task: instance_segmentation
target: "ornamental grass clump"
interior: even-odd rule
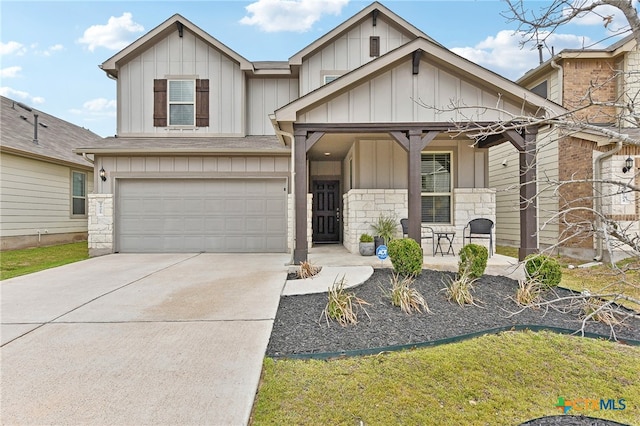
[[[560,265],[557,260],[549,256],[541,254],[535,254],[525,257],[525,270],[527,279],[531,279],[537,281],[543,286],[548,289],[555,287],[560,283],[562,276],[562,271]]]
[[[520,280],[518,289],[516,292],[515,300],[518,305],[524,307],[530,306],[535,304],[540,301],[540,296],[542,291],[542,287],[536,280],[531,279],[527,280]]]
[[[323,313],[328,325],[330,320],[336,320],[341,326],[345,326],[358,323],[358,310],[362,309],[363,312],[369,317],[367,312],[363,305],[370,305],[365,301],[357,297],[354,293],[345,291],[346,280],[344,276],[340,279],[336,278],[328,291],[328,301]]]
[[[472,277],[468,267],[457,275],[455,279],[453,278],[447,277],[448,282],[445,282],[446,287],[441,290],[446,291],[448,300],[456,303],[461,306],[472,304],[477,306],[473,294],[473,285],[477,279]]]
[[[303,279],[310,278],[316,275],[317,275],[321,268],[313,265],[308,261],[305,261],[301,262],[299,267],[298,274],[299,278]]]
[[[391,283],[392,288],[389,296],[393,305],[401,308],[406,314],[411,314],[414,309],[417,313],[430,312],[426,301],[420,292],[413,286],[414,280],[411,276],[402,276],[399,274],[392,274]]]
[[[420,246],[415,240],[408,238],[393,240],[388,244],[388,254],[391,260],[395,273],[400,275],[413,277],[421,273],[423,264],[423,254]]]
[[[475,279],[480,278],[484,273],[487,265],[488,255],[488,251],[486,247],[476,244],[467,244],[461,248],[459,255],[460,259],[458,265],[458,272],[461,276],[467,270],[470,278]]]
[[[589,319],[600,322],[609,326],[619,325],[623,322],[618,319],[613,311],[613,306],[612,308],[611,303],[597,298],[590,297],[583,299],[582,311],[584,320]]]

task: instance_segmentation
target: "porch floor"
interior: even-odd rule
[[[392,268],[391,260],[387,259],[382,261],[375,256],[363,256],[351,253],[342,244],[322,244],[320,245],[314,245],[309,251],[308,257],[310,262],[314,265],[319,266],[371,266],[375,268]],[[510,257],[497,254],[493,254],[488,260],[485,273],[491,275],[499,275],[506,276],[515,280],[524,279],[524,271],[522,265],[519,264],[517,259]],[[439,254],[433,256],[429,254],[423,257],[423,268],[428,269],[446,271],[457,271],[458,267],[459,256],[446,255],[442,256]]]

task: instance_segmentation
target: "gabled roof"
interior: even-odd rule
[[[176,14],[171,17],[101,64],[99,67],[112,76],[117,78],[120,65],[137,56],[154,44],[165,38],[169,34],[175,31],[190,31],[221,52],[239,64],[242,70],[253,70],[252,63],[219,41],[179,14]]]
[[[414,52],[418,51],[432,63],[440,67],[450,70],[465,80],[479,85],[488,89],[492,88],[506,98],[526,103],[533,109],[541,108],[547,110],[552,110],[556,112],[564,111],[563,107],[529,91],[521,86],[456,54],[434,42],[423,38],[417,38],[358,68],[286,105],[276,111],[275,116],[276,120],[282,122],[296,122],[298,112],[308,110],[329,100],[336,96],[362,84],[375,75],[411,59]]]
[[[0,151],[63,165],[93,169],[92,163],[73,153],[74,148],[88,144],[97,145],[103,138],[88,130],[5,97],[1,97],[0,127],[2,131],[0,135]],[[37,143],[33,141],[35,134],[34,129],[37,130]],[[38,123],[36,127],[34,114],[38,114]]]
[[[293,66],[301,65],[305,57],[322,48],[327,44],[339,37],[361,23],[376,11],[378,18],[382,15],[388,21],[405,32],[411,34],[416,37],[421,37],[429,40],[434,43],[439,44],[426,34],[412,25],[378,2],[374,2],[339,25],[292,56],[289,60],[289,64]]]
[[[564,49],[553,57],[544,62],[534,69],[530,70],[517,80],[517,84],[526,85],[552,71],[553,67],[553,63],[560,63],[564,60],[569,59],[602,59],[613,58],[620,55],[635,49],[637,44],[633,35],[629,35],[607,47],[602,49]]]

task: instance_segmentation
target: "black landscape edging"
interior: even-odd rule
[[[519,324],[494,328],[453,337],[437,340],[390,346],[384,347],[350,350],[336,352],[306,353],[282,355],[270,355],[269,358],[276,359],[313,359],[326,360],[334,358],[342,358],[377,354],[387,352],[392,352],[440,345],[458,342],[482,336],[488,334],[496,334],[508,331],[551,331],[559,334],[574,335],[578,334],[582,337],[611,340],[609,337],[595,333],[585,332],[550,326],[532,325],[523,325]],[[634,346],[640,346],[640,341],[629,339],[617,339],[618,343]]]

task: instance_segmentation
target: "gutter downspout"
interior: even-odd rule
[[[276,121],[274,116],[270,115],[270,118],[273,126],[276,133],[280,136],[288,137],[291,142],[291,175],[290,186],[291,190],[290,192],[295,198],[295,141],[294,136],[292,133],[281,130],[277,121]],[[292,211],[292,218],[293,222],[292,237],[290,241],[291,253],[291,258],[288,264],[293,266],[294,262],[294,250],[296,238],[296,227],[295,223],[296,217],[295,202]]]
[[[616,141],[616,147],[609,151],[603,153],[596,157],[594,165],[594,179],[596,192],[595,197],[596,223],[596,256],[594,257],[594,261],[601,261],[603,257],[603,238],[600,232],[597,231],[603,226],[601,217],[602,211],[602,201],[601,197],[602,193],[602,184],[601,180],[602,174],[602,162],[606,159],[611,157],[622,149],[622,141]]]

